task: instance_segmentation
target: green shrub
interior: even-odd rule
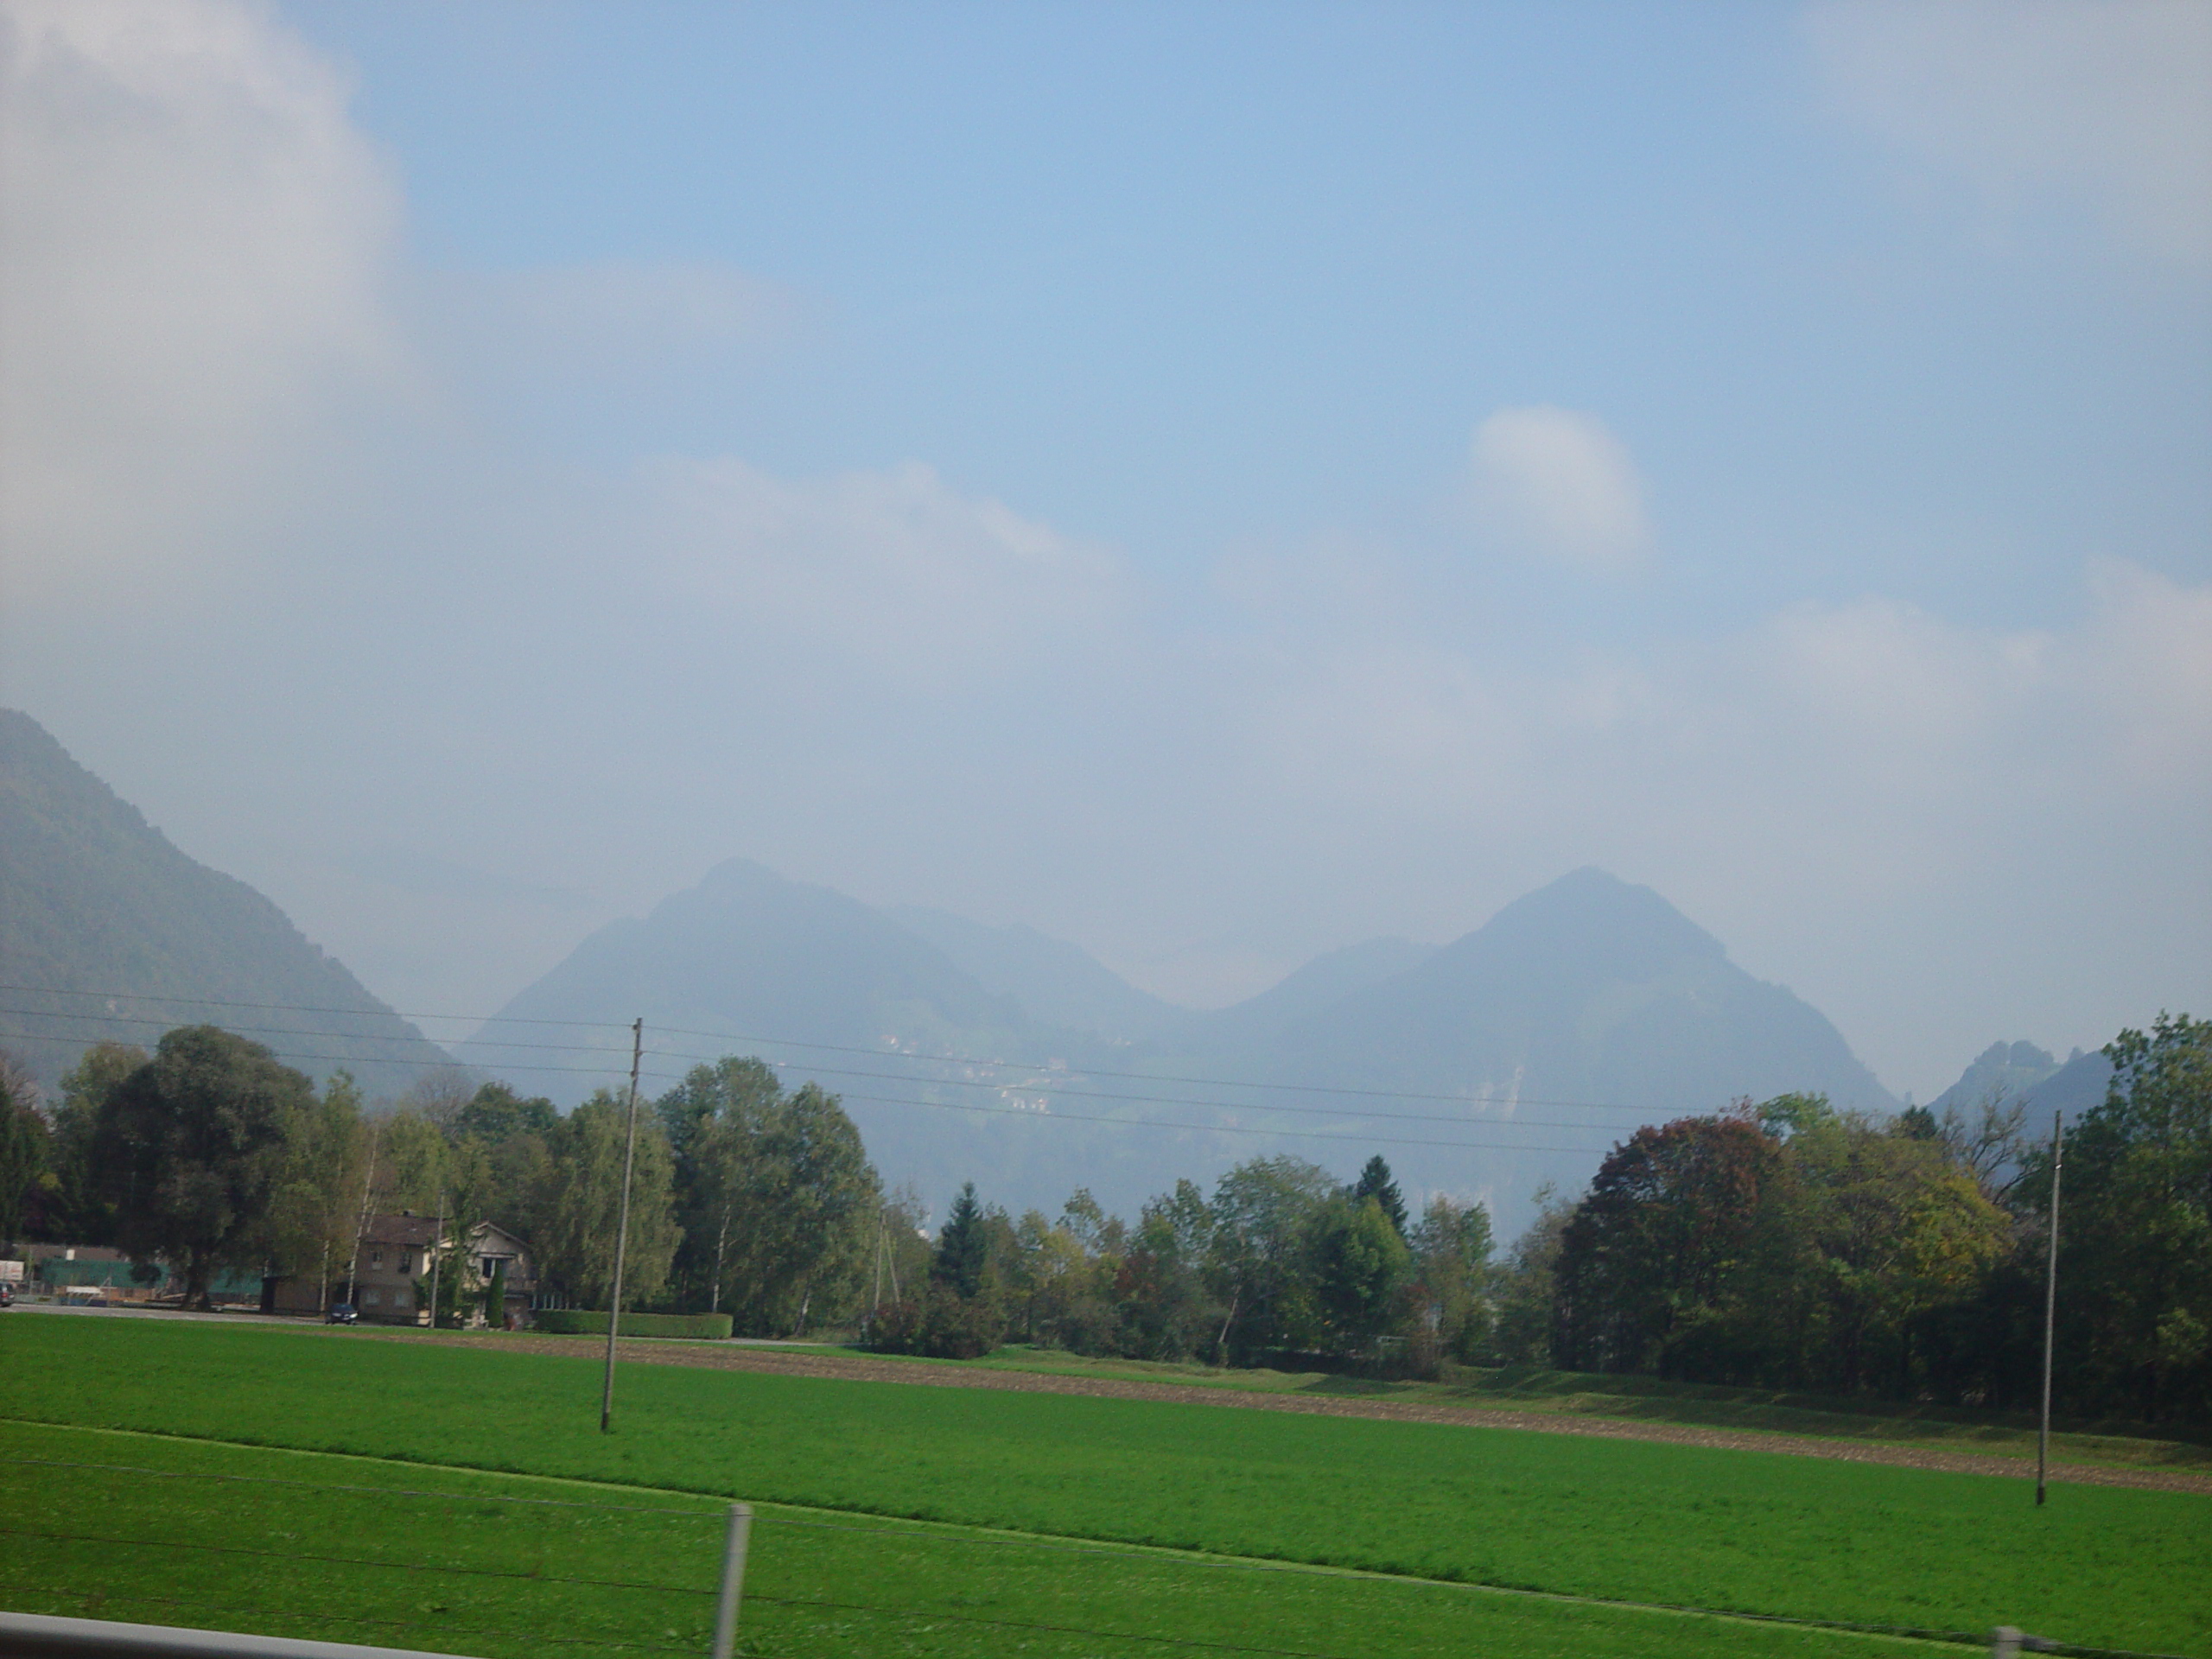
[[[620,1336],[709,1339],[723,1339],[732,1336],[733,1322],[730,1313],[668,1314],[626,1313],[621,1317]],[[550,1334],[603,1335],[607,1328],[608,1314],[603,1311],[569,1310],[540,1310],[533,1316],[537,1330]]]
[[[950,1287],[932,1281],[926,1286],[921,1297],[884,1305],[876,1313],[867,1345],[878,1351],[955,1359],[972,1359],[987,1355],[1000,1344],[1003,1327],[995,1307],[986,1295],[963,1300]]]

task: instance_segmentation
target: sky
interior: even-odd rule
[[[1493,6],[224,3],[215,0],[6,0],[0,26],[0,702],[27,710],[191,855],[253,884],[402,1010],[488,1014],[608,918],[638,912],[734,855],[876,901],[924,904],[1071,938],[1149,990],[1203,1006],[1249,995],[1318,951],[1384,933],[1442,942],[1584,863],[1649,886],[1828,1015],[1891,1090],[1929,1097],[1992,1040],[2091,1046],[2165,1008],[2212,1012],[2212,16],[2194,3]]]

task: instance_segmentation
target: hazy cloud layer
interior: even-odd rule
[[[1842,111],[1905,151],[1970,185],[2000,215],[2056,200],[2086,206],[2126,238],[2202,273],[2212,264],[2212,7],[2190,0],[1864,0],[1813,8],[1808,29]]]
[[[1890,1084],[1929,1092],[1994,1037],[2083,1042],[2211,988],[2212,590],[2088,547],[2078,614],[2044,630],[1974,626],[1877,594],[1787,606],[1744,628],[1653,627],[1579,640],[1467,577],[1491,559],[1615,574],[1659,569],[1638,465],[1596,415],[1542,405],[1497,410],[1476,430],[1470,473],[1483,544],[1427,550],[1376,532],[1246,549],[1185,584],[926,458],[799,478],[716,451],[583,466],[519,444],[498,414],[532,373],[618,392],[641,359],[768,349],[803,334],[809,300],[731,267],[693,263],[455,275],[406,266],[393,173],[349,121],[344,81],[257,10],[163,3],[15,5],[0,13],[8,615],[4,690],[199,855],[264,887],[379,991],[413,1009],[486,1013],[608,915],[639,910],[734,853],[878,900],[926,903],[1074,937],[1165,995],[1225,1001],[1327,946],[1380,933],[1448,938],[1525,890],[1586,861],[1650,884],[1832,1015]],[[2047,72],[1985,62],[1982,12],[1821,12],[1815,35],[1862,118],[2002,185],[1960,131]],[[2088,183],[2186,252],[2184,207],[2124,141],[2092,138],[2050,162],[2027,136],[2003,177]],[[2136,83],[2100,69],[2068,92],[2088,118]],[[2063,50],[2067,15],[2036,12],[2036,52]]]
[[[0,446],[7,455],[1,523],[16,593],[153,577],[214,559],[289,489],[334,418],[366,388],[389,389],[404,376],[405,350],[382,300],[400,207],[385,167],[346,117],[345,86],[334,71],[252,10],[187,0],[27,0],[0,10],[0,192],[6,204],[6,254],[0,283]]]

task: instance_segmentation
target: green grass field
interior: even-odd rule
[[[520,1659],[567,1649],[700,1656],[709,1648],[724,1508],[664,1493],[76,1430],[0,1425],[0,1460],[8,1493],[6,1601],[24,1611],[232,1629]],[[1551,1658],[1713,1654],[1724,1659],[1859,1659],[1899,1644],[1856,1637],[1501,1594],[1468,1587],[1185,1558],[764,1505],[756,1516],[741,1647],[749,1656],[1154,1655],[1227,1649],[1361,1658],[1474,1654]]]
[[[711,1494],[842,1513],[856,1527],[898,1517],[1646,1603],[1961,1632],[2014,1622],[2075,1644],[2212,1657],[2212,1498],[2183,1494],[2064,1486],[2037,1512],[2024,1483],[1753,1452],[1081,1397],[830,1382],[634,1364],[622,1369],[617,1435],[596,1433],[597,1367],[542,1352],[435,1347],[335,1332],[19,1315],[0,1325],[0,1416]],[[866,1586],[810,1598],[920,1609],[949,1621],[932,1636],[874,1613],[873,1651],[1137,1651],[1011,1627],[1027,1622],[1331,1654],[1442,1651],[1517,1654],[1870,1651],[1867,1639],[1325,1574],[1242,1573],[1158,1557],[1077,1555],[947,1541],[942,1524],[881,1535],[764,1527],[760,1572],[793,1572],[792,1585]],[[764,1614],[755,1652],[815,1651],[813,1627]],[[213,1453],[141,1438],[108,1440],[107,1462]],[[697,1628],[670,1623],[681,1639],[649,1638],[696,1652]],[[486,1636],[445,1644],[465,1652],[505,1653]],[[820,1548],[857,1549],[848,1580]],[[448,1541],[469,1531],[447,1522],[424,1530]],[[179,1500],[154,1495],[144,1525]],[[5,1465],[11,1491],[34,1465]]]
[[[868,1355],[911,1364],[948,1365],[1272,1393],[1294,1393],[1597,1417],[1624,1421],[1691,1426],[2032,1459],[2037,1447],[2035,1422],[2029,1415],[1683,1382],[1645,1376],[1592,1375],[1531,1368],[1488,1370],[1454,1367],[1451,1379],[1436,1382],[1384,1381],[1348,1375],[1088,1357],[1050,1349],[1010,1346],[978,1361],[954,1362]],[[2050,1441],[2054,1459],[2109,1466],[2212,1472],[2212,1436],[2174,1439],[2171,1433],[2122,1422],[2058,1425]],[[801,1351],[858,1355],[860,1349],[811,1344]]]

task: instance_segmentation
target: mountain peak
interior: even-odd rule
[[[1505,906],[1486,924],[1439,953],[1537,953],[1542,961],[1562,966],[1571,962],[1612,976],[1645,979],[1682,959],[1726,960],[1723,944],[1650,887],[1627,882],[1594,866],[1584,866]]]

